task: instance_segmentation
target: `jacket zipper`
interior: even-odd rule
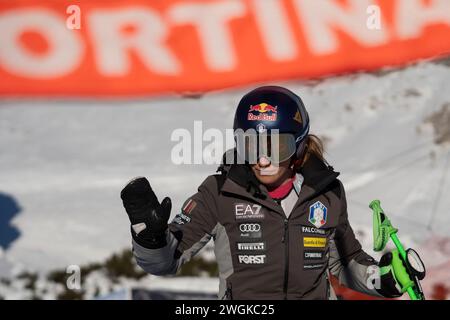
[[[282,240],[282,241],[285,245],[285,260],[284,281],[283,286],[284,298],[286,301],[287,297],[288,284],[289,268],[289,236],[288,219],[284,217],[284,234]]]

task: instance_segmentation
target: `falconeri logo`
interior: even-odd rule
[[[324,235],[326,234],[325,230],[307,226],[302,226],[302,232],[308,234],[317,234]]]
[[[326,224],[327,218],[327,210],[326,206],[319,201],[318,201],[311,205],[310,207],[309,218],[309,222],[313,224],[316,228],[319,228]]]

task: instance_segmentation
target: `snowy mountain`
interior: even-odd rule
[[[173,129],[182,128],[193,131],[194,121],[202,120],[203,132],[208,128],[231,129],[235,106],[240,98],[250,88],[241,88],[199,96],[117,101],[73,100],[2,100],[0,104],[0,277],[16,275],[24,270],[44,271],[103,260],[112,253],[130,246],[128,221],[119,197],[120,190],[131,177],[147,176],[159,197],[170,196],[174,204],[172,215],[176,214],[182,203],[208,175],[215,172],[216,165],[176,165],[171,162],[171,151],[176,142],[170,140]],[[371,200],[378,198],[393,224],[400,229],[399,236],[404,243],[419,250],[431,272],[424,284],[425,290],[429,290],[435,281],[432,276],[450,285],[449,270],[440,268],[449,264],[450,215],[446,212],[450,205],[450,131],[450,66],[431,62],[424,62],[404,69],[374,74],[363,73],[337,77],[309,83],[301,82],[278,83],[292,89],[302,97],[309,111],[313,132],[326,141],[328,162],[340,173],[347,192],[349,215],[366,251],[372,254],[371,211],[367,206]]]

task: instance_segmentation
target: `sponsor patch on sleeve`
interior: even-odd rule
[[[323,248],[325,247],[327,242],[327,238],[321,237],[304,237],[303,240],[303,246],[306,247],[319,248]]]
[[[182,213],[178,213],[174,218],[172,222],[177,224],[179,225],[183,225],[190,222],[192,218]]]
[[[195,200],[191,199],[189,199],[189,200],[183,208],[182,211],[185,214],[190,214],[194,208],[195,208],[197,204]]]

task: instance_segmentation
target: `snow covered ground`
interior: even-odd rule
[[[171,139],[172,131],[177,128],[193,129],[195,120],[203,120],[203,129],[216,128],[223,130],[232,127],[234,109],[240,98],[249,88],[210,93],[197,99],[176,97],[126,101],[4,100],[0,102],[0,253],[0,277],[16,274],[25,268],[40,271],[103,260],[112,253],[130,246],[128,221],[119,197],[120,190],[131,177],[142,175],[148,177],[159,197],[170,196],[174,203],[173,215],[177,213],[182,203],[208,175],[214,173],[217,165],[176,165],[171,162],[171,150],[175,144]],[[450,175],[449,171],[450,143],[435,144],[434,126],[427,119],[450,103],[450,66],[427,62],[381,75],[359,74],[332,78],[316,83],[293,82],[279,83],[296,91],[303,99],[310,113],[313,132],[325,138],[329,163],[339,172],[347,190],[349,216],[367,251],[372,254],[371,212],[367,204],[378,197],[391,220],[400,230],[399,236],[406,244],[427,249],[420,251],[428,267],[449,264],[450,246],[443,246],[450,236]],[[450,285],[450,271],[435,272],[435,279],[443,279]]]

